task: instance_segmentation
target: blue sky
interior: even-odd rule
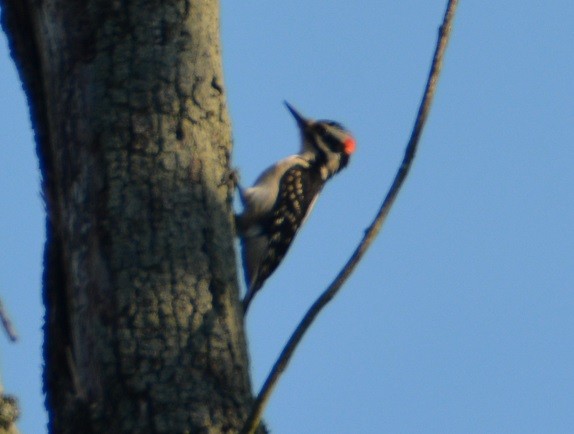
[[[276,391],[265,414],[268,425],[276,433],[360,432],[365,433],[570,433],[574,428],[574,146],[574,2],[524,2],[511,0],[504,2],[461,1],[433,109],[412,172],[379,238],[341,293],[308,333]],[[286,339],[310,302],[320,293],[346,261],[372,219],[401,160],[421,95],[446,2],[379,2],[309,1],[221,2],[225,83],[234,130],[234,165],[240,169],[243,182],[249,185],[267,165],[298,150],[296,125],[281,103],[286,98],[306,116],[339,120],[356,135],[358,147],[349,167],[330,182],[285,261],[252,303],[247,321],[254,383],[257,391]],[[44,432],[45,417],[41,405],[41,259],[44,231],[37,164],[24,98],[3,38],[0,42],[0,185],[0,294],[22,337],[18,346],[0,337],[0,374],[8,392],[19,394],[24,412],[20,426],[28,434]]]

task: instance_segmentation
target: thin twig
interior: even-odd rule
[[[366,231],[362,240],[346,264],[334,280],[309,309],[297,327],[282,351],[265,382],[253,406],[250,414],[242,430],[244,434],[253,434],[259,425],[263,410],[279,377],[285,369],[302,337],[323,308],[332,300],[356,266],[379,232],[393,204],[413,162],[424,125],[428,116],[438,81],[444,55],[451,31],[458,0],[449,0],[439,33],[437,44],[424,94],[415,122],[411,136],[405,151],[405,156],[390,188],[375,218]]]
[[[17,334],[13,325],[5,310],[1,298],[0,300],[0,320],[9,338],[13,342],[17,342],[18,338]]]

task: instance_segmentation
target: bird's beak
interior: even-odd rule
[[[310,121],[304,117],[293,107],[286,101],[284,101],[285,105],[296,120],[298,125],[301,130],[305,129],[310,123]]]

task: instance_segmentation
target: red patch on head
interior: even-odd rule
[[[356,142],[354,138],[350,136],[349,136],[343,141],[344,147],[344,151],[347,155],[351,155],[356,149]]]

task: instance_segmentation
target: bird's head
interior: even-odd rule
[[[314,120],[303,117],[290,103],[284,102],[295,119],[300,130],[302,141],[302,148],[301,153],[311,153],[316,155],[317,159],[325,162],[330,177],[348,164],[350,157],[354,152],[356,148],[356,142],[350,132],[343,127],[340,123],[328,120]]]

